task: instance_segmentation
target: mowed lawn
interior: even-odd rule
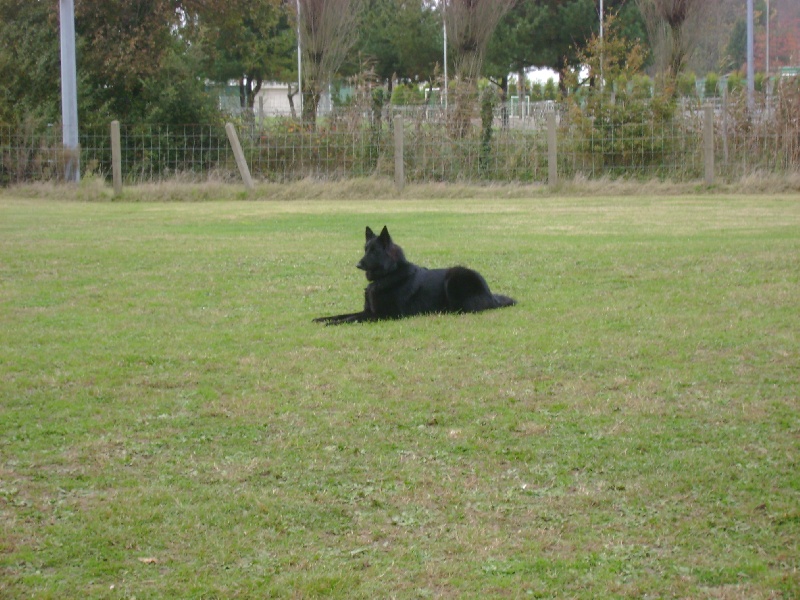
[[[328,202],[85,203],[19,198],[0,194],[0,598],[656,598],[791,599],[800,593],[800,196],[730,196]],[[337,327],[314,325],[311,318],[361,309],[365,279],[355,266],[362,252],[365,226],[387,226],[410,260],[426,266],[466,265],[482,271],[493,290],[518,299],[516,307],[472,315],[442,315]]]

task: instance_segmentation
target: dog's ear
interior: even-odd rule
[[[390,235],[386,226],[384,226],[381,232],[380,236],[380,240],[383,245],[388,246],[392,244],[392,240]]]
[[[376,237],[377,237],[368,225],[366,228],[366,241],[368,242]]]

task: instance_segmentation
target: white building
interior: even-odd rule
[[[291,109],[288,97],[288,85],[284,83],[274,82],[264,82],[254,101],[253,107],[256,116],[291,116]],[[295,110],[299,111],[299,99],[297,94],[294,97]]]

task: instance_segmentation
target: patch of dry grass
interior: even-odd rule
[[[286,184],[258,183],[254,191],[248,191],[243,185],[223,180],[212,175],[204,182],[178,176],[170,180],[125,187],[121,198],[115,198],[111,187],[100,178],[88,176],[77,186],[45,183],[15,186],[0,194],[29,198],[59,198],[78,201],[199,202],[218,200],[266,200],[283,201],[306,200],[387,200],[478,199],[482,200],[569,197],[659,197],[681,195],[741,195],[764,194],[786,195],[800,192],[800,173],[774,174],[750,173],[737,180],[708,187],[694,182],[676,182],[654,179],[644,181],[607,178],[589,179],[581,175],[559,183],[554,189],[542,184],[497,183],[484,185],[441,183],[407,185],[399,195],[392,180],[377,177],[330,181],[310,179]]]

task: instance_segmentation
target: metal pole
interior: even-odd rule
[[[65,151],[65,180],[78,183],[80,179],[80,153],[78,131],[78,113],[76,71],[74,14],[74,5],[73,0],[60,0],[60,36],[61,58],[61,85],[63,144]]]
[[[600,28],[599,33],[600,31],[600,37],[601,41],[603,39],[604,31],[603,14],[604,16],[604,4],[603,0],[600,0],[599,6]]]
[[[447,0],[443,0],[442,5],[443,23],[444,45],[443,43],[444,63],[444,105],[445,111],[447,111],[448,105],[448,58],[447,45],[448,45],[447,36],[446,15],[445,17]]]
[[[300,0],[297,0],[296,4],[297,8],[297,52],[298,74],[298,85],[299,107],[299,111],[302,118],[303,105],[302,82],[302,67],[301,48],[300,25]]]
[[[604,26],[604,5],[603,0],[600,0],[599,7],[599,17],[600,27],[599,32],[601,45],[600,68],[600,89],[602,90],[604,86],[603,75],[603,48]]]
[[[770,69],[770,1],[766,0],[766,51],[765,70],[765,74],[768,79]]]
[[[748,106],[751,110],[754,105],[754,54],[753,50],[754,38],[753,11],[753,0],[747,0],[747,100]]]

